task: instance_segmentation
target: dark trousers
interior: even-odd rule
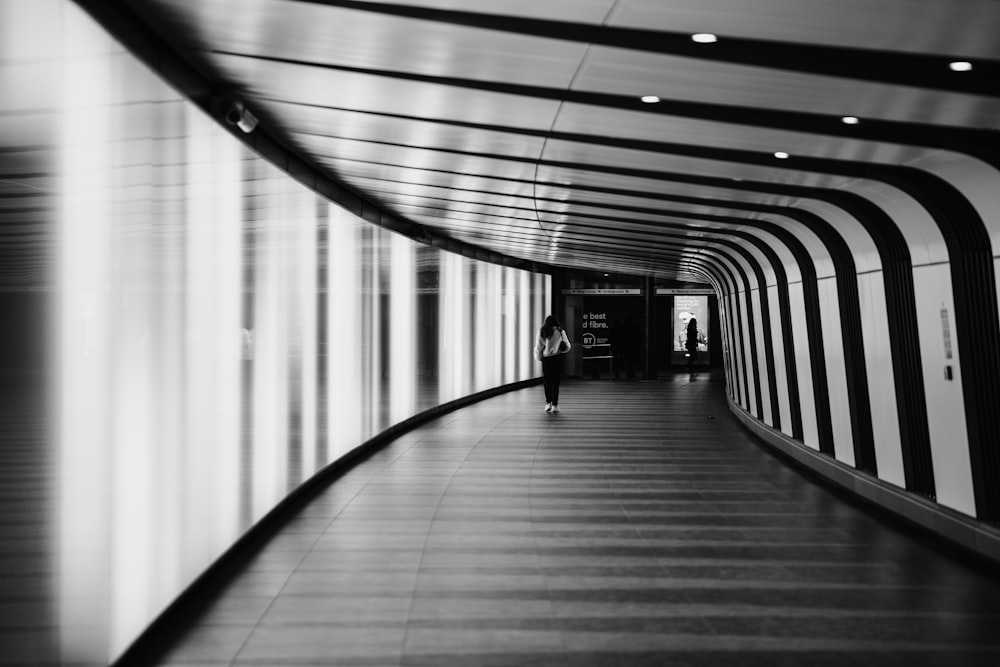
[[[562,355],[554,355],[550,357],[543,357],[542,361],[543,381],[546,402],[554,405],[558,405],[559,397],[559,391],[563,362]]]

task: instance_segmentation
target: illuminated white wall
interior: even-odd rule
[[[532,333],[546,313],[551,279],[446,253],[378,228],[320,198],[256,155],[146,70],[73,4],[62,0],[13,0],[0,5],[4,34],[30,30],[33,39],[16,42],[33,51],[23,57],[7,43],[1,92],[6,100],[31,100],[32,113],[46,105],[54,174],[50,184],[52,234],[44,251],[52,270],[47,371],[53,391],[53,512],[55,605],[61,660],[73,664],[105,664],[117,658],[192,581],[289,493],[321,469],[390,426],[432,407],[476,391],[535,377],[540,370],[529,358]],[[46,103],[38,103],[41,78],[29,73],[43,62]]]

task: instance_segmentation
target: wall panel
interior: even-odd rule
[[[906,487],[902,455],[893,371],[888,328],[884,286],[880,272],[858,275],[860,308],[864,331],[864,348],[866,359],[867,379],[871,401],[872,423],[878,474],[880,478],[902,488]]]
[[[806,343],[808,336],[802,283],[789,284],[789,299],[790,317],[793,335],[796,342],[795,357],[798,376],[798,384],[804,444],[815,449],[819,449],[819,435],[809,349]]]
[[[768,377],[768,373],[766,347],[772,344],[771,340],[765,340],[764,333],[764,318],[768,316],[764,311],[761,300],[761,291],[766,287],[762,285],[750,293],[748,301],[754,304],[751,323],[757,333],[756,338],[757,355],[759,366],[757,382],[760,387],[761,405],[760,403],[761,419],[768,424],[773,424],[773,415],[771,401],[771,388]]]
[[[740,333],[740,350],[744,357],[743,370],[744,368],[746,389],[745,404],[751,414],[758,415],[759,409],[756,398],[758,394],[756,390],[759,379],[754,372],[754,357],[756,350],[753,344],[754,338],[751,334],[750,328],[753,324],[753,313],[751,296],[744,290],[737,291],[736,306],[738,310],[741,328]]]
[[[915,289],[921,296],[918,318],[927,401],[927,410],[937,501],[943,505],[974,516],[975,508],[967,432],[965,422],[965,404],[961,379],[961,361],[954,335],[955,322],[950,268],[946,265],[914,267]],[[947,368],[951,369],[951,380],[946,376]]]
[[[824,362],[827,374],[828,396],[835,454],[836,458],[853,466],[855,461],[853,436],[851,426],[852,419],[847,387],[843,339],[837,285],[834,279],[820,279],[817,284],[820,302],[823,339]]]
[[[728,308],[728,321],[732,340],[730,352],[732,360],[732,382],[730,386],[730,391],[740,405],[745,409],[749,410],[749,398],[746,394],[745,388],[748,384],[745,375],[747,366],[744,346],[746,339],[742,334],[742,316],[739,310],[739,292],[734,292],[729,294],[726,300]]]
[[[791,415],[791,404],[789,396],[789,376],[784,352],[785,346],[785,332],[781,322],[779,291],[778,286],[768,286],[769,302],[772,306],[768,315],[771,321],[771,341],[764,343],[771,345],[774,351],[775,377],[776,377],[779,413],[782,417],[780,424],[780,431],[789,436],[793,437]]]

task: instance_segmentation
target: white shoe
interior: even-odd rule
[[[547,403],[545,408],[545,412],[551,412],[553,409],[553,407],[551,403]]]
[[[559,409],[557,405],[552,405],[550,412],[553,414],[555,414],[559,413]]]

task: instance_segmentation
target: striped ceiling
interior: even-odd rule
[[[863,179],[880,179],[887,169],[916,164],[932,153],[958,151],[995,164],[1000,105],[1000,3],[984,0],[549,0],[417,0],[401,3],[330,0],[125,0],[137,17],[217,88],[243,103],[261,120],[258,127],[328,177],[382,209],[425,230],[428,237],[447,237],[530,263],[704,282],[698,255],[708,243],[740,243],[741,229],[774,223],[793,225],[809,210]],[[714,34],[715,42],[695,41],[695,34]],[[954,71],[954,62],[968,62],[972,70]]]

